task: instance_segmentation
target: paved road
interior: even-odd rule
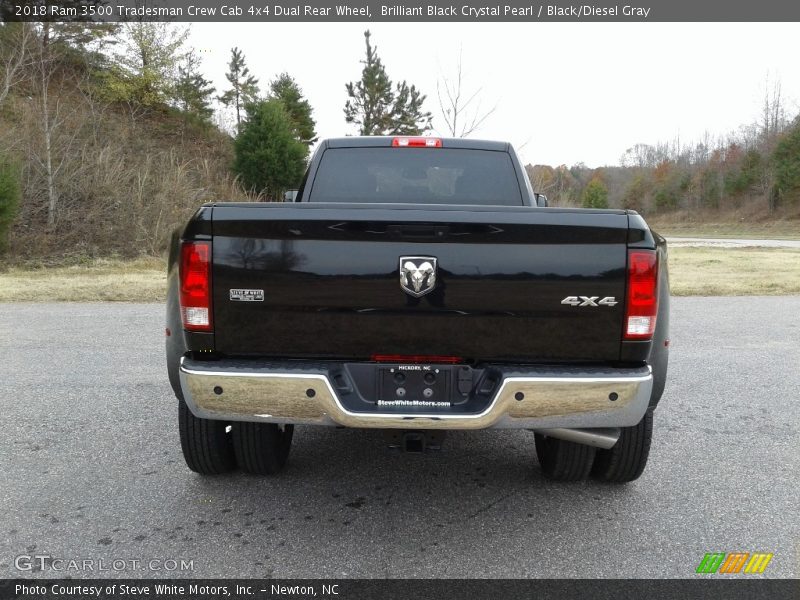
[[[764,575],[778,577],[800,576],[800,518],[797,483],[800,477],[800,297],[674,299],[672,372],[662,408],[656,415],[655,446],[648,469],[640,480],[622,488],[594,483],[558,484],[543,481],[534,457],[532,434],[523,431],[452,433],[442,453],[427,456],[394,454],[385,448],[379,433],[350,430],[298,428],[289,470],[277,480],[236,475],[205,479],[188,472],[181,459],[176,428],[175,407],[162,365],[162,307],[155,305],[0,305],[0,348],[3,391],[0,414],[0,577],[20,576],[13,563],[20,554],[47,554],[58,558],[103,560],[114,576],[112,560],[191,559],[195,570],[175,573],[182,576],[373,577],[691,577],[705,551],[768,551],[776,554]],[[140,577],[164,574],[126,570],[119,575]]]
[[[702,247],[739,248],[749,247],[770,248],[800,248],[800,240],[762,239],[703,238],[681,237],[666,237],[669,247],[683,247],[687,246]]]

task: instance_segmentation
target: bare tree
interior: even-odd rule
[[[24,23],[10,23],[3,26],[0,37],[0,77],[0,105],[2,105],[10,90],[26,76],[27,69],[31,66],[32,59],[30,55],[29,48],[32,36],[30,24]]]
[[[554,168],[544,165],[528,165],[525,167],[528,174],[532,189],[537,193],[547,194],[554,192],[556,179]]]
[[[43,23],[38,52],[37,70],[41,105],[42,128],[44,145],[44,161],[39,160],[40,164],[45,170],[48,198],[47,221],[48,226],[52,227],[55,222],[55,213],[57,206],[57,192],[55,188],[55,175],[52,156],[52,141],[53,133],[59,126],[58,102],[55,111],[55,115],[51,117],[51,109],[49,97],[50,83],[54,70],[52,51],[50,47],[50,23]]]
[[[658,149],[651,144],[637,143],[632,147],[627,149],[620,159],[620,164],[625,167],[636,167],[640,169],[647,168],[654,168],[658,162]]]
[[[39,33],[34,61],[34,80],[39,97],[40,120],[43,146],[43,152],[34,155],[35,160],[44,171],[47,191],[47,224],[50,229],[55,225],[59,199],[59,195],[56,181],[79,131],[77,127],[67,128],[65,135],[61,135],[61,130],[69,115],[69,110],[63,110],[60,88],[51,95],[51,88],[55,79],[59,82],[57,87],[63,87],[68,81],[63,70],[59,72],[60,46],[53,45],[51,23],[43,22]],[[76,85],[74,81],[69,82]]]
[[[779,78],[770,86],[769,75],[765,81],[765,92],[762,113],[762,122],[761,126],[763,138],[770,145],[777,135],[785,129],[787,121],[782,99],[782,86]]]
[[[461,49],[459,53],[454,79],[441,74],[437,86],[437,95],[441,112],[446,125],[447,131],[452,137],[467,137],[478,129],[496,109],[497,105],[485,111],[481,109],[481,98],[482,86],[471,92],[464,89],[464,75]]]

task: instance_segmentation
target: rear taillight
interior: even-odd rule
[[[631,250],[628,254],[628,268],[624,340],[646,340],[651,339],[655,329],[658,308],[657,271],[657,257],[655,251]]]
[[[183,326],[186,330],[206,332],[212,330],[211,283],[211,242],[183,242],[181,249],[180,278],[180,301]]]
[[[438,138],[426,137],[395,137],[392,141],[392,147],[413,147],[442,148],[442,140]]]

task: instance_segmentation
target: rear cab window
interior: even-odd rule
[[[326,149],[321,157],[309,197],[309,202],[386,203],[402,203],[521,206],[525,204],[511,157],[508,152],[488,150],[447,148],[347,147]]]

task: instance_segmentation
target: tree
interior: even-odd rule
[[[422,111],[422,107],[426,98],[414,85],[409,86],[405,80],[397,84],[395,90],[377,53],[377,48],[373,48],[370,42],[371,33],[367,30],[364,34],[366,43],[366,57],[363,61],[362,77],[359,81],[346,83],[346,90],[349,97],[344,109],[346,122],[359,126],[359,135],[418,135],[431,128],[431,113]]]
[[[79,128],[65,126],[70,112],[64,109],[64,89],[67,85],[80,90],[87,77],[89,48],[94,42],[101,42],[115,27],[101,24],[43,21],[34,28],[36,40],[31,44],[31,68],[28,73],[31,89],[37,97],[36,106],[38,110],[37,122],[41,127],[41,150],[32,152],[32,157],[44,173],[47,193],[47,224],[49,228],[55,227],[60,198],[60,193],[57,180],[67,158],[72,153]],[[65,6],[98,5],[102,0],[65,0]]]
[[[189,29],[176,27],[168,23],[154,22],[133,22],[124,24],[122,30],[124,34],[122,48],[117,54],[115,67],[104,74],[104,84],[105,94],[109,100],[126,102],[135,106],[150,107],[161,104],[174,97],[177,78],[178,66],[186,57],[183,46],[189,34]]]
[[[77,16],[58,15],[58,22],[52,21],[53,29],[68,33],[66,37],[70,37],[75,44],[84,44],[96,37],[97,30],[108,32],[116,28],[114,23],[95,23],[80,20],[83,11],[94,7],[106,5],[109,0],[59,0],[57,4],[59,8],[71,11],[76,11]],[[3,2],[0,6],[0,23],[7,23],[20,20],[20,16],[16,16],[16,8],[14,4]],[[46,10],[54,2],[33,1],[29,0],[25,2],[20,2],[19,5],[38,8],[43,6]]]
[[[525,168],[532,186],[534,192],[547,194],[553,192],[556,179],[556,173],[552,166],[544,165],[532,165],[528,164]]]
[[[721,178],[717,165],[710,163],[698,169],[695,174],[695,188],[699,191],[698,198],[701,207],[708,208],[718,209],[720,205],[723,189]],[[677,201],[673,202],[673,198],[667,194],[660,197],[655,197],[657,207],[670,209],[677,207]]]
[[[496,110],[496,106],[482,112],[479,96],[483,88],[478,88],[473,92],[468,92],[463,89],[464,78],[462,64],[462,53],[460,50],[454,80],[442,75],[437,83],[437,95],[441,112],[446,125],[447,131],[452,137],[467,137],[478,129],[489,116]]]
[[[779,201],[795,201],[800,200],[800,121],[787,132],[781,136],[771,157],[775,181],[771,202],[771,206]]]
[[[35,81],[38,87],[40,103],[42,132],[44,145],[43,157],[37,157],[38,164],[44,169],[47,185],[48,200],[47,211],[47,221],[48,227],[54,227],[56,218],[56,211],[58,207],[58,192],[55,182],[55,178],[63,164],[63,160],[56,166],[54,158],[54,138],[64,121],[58,100],[53,108],[50,101],[50,90],[51,80],[57,68],[58,60],[50,39],[51,23],[45,22],[42,27],[42,31],[39,37],[36,58],[36,70]]]
[[[21,198],[21,194],[20,175],[18,166],[0,154],[0,252],[4,251],[7,245],[8,233],[16,215]]]
[[[274,199],[279,197],[286,190],[298,186],[305,170],[308,153],[308,146],[296,140],[294,124],[280,101],[275,99],[248,104],[247,109],[247,119],[242,124],[234,145],[235,154],[234,169],[243,184],[247,189]]]
[[[32,64],[31,49],[33,38],[32,26],[26,23],[0,24],[0,106],[12,88],[22,81]]]
[[[316,124],[312,116],[312,109],[307,99],[303,98],[302,92],[298,85],[290,75],[284,72],[277,77],[270,85],[272,97],[280,101],[283,105],[294,125],[296,139],[307,145],[314,144],[317,140],[315,129]]]
[[[608,190],[602,180],[595,176],[587,185],[582,194],[582,206],[585,208],[599,208],[601,209],[608,208]]]
[[[765,93],[762,112],[762,117],[761,130],[762,138],[767,148],[773,148],[777,137],[785,128],[787,124],[782,98],[782,88],[780,78],[772,84],[772,90],[770,93],[770,82],[768,76],[765,82]]]
[[[43,172],[47,191],[47,222],[49,227],[54,226],[59,196],[56,184],[56,178],[77,134],[75,130],[60,132],[67,116],[61,106],[59,94],[50,94],[53,75],[58,72],[57,82],[62,87],[68,79],[85,75],[89,54],[87,46],[103,38],[110,31],[109,27],[83,23],[58,23],[44,21],[36,23],[9,23],[0,25],[0,104],[4,101],[12,89],[24,81],[27,83],[26,94],[31,101],[30,105],[36,112],[36,125],[41,127],[41,146],[33,142],[31,156]],[[65,6],[96,4],[98,0],[65,0]],[[25,137],[33,141],[39,136],[31,135]]]
[[[761,154],[756,149],[751,149],[744,153],[741,152],[741,148],[734,143],[728,150],[735,150],[736,154],[731,158],[726,157],[727,168],[723,173],[723,187],[725,195],[729,197],[735,197],[752,191],[763,180],[763,166]]]
[[[624,167],[653,168],[656,163],[656,150],[653,146],[639,143],[630,148],[628,148],[621,158],[619,163]]]
[[[638,212],[642,212],[645,207],[645,201],[650,189],[650,183],[644,173],[640,172],[631,180],[625,189],[622,200],[622,207],[628,209],[636,210]]]
[[[225,77],[232,86],[218,98],[227,107],[234,106],[236,114],[237,129],[241,124],[241,112],[250,103],[255,101],[258,94],[258,79],[251,75],[241,51],[235,46],[231,51],[231,59],[229,63],[229,70]]]
[[[195,52],[191,51],[186,57],[184,63],[178,67],[178,78],[175,91],[175,96],[180,108],[186,113],[199,117],[201,121],[208,123],[214,111],[210,105],[210,97],[215,90],[210,81],[205,79],[199,71],[200,61]]]

